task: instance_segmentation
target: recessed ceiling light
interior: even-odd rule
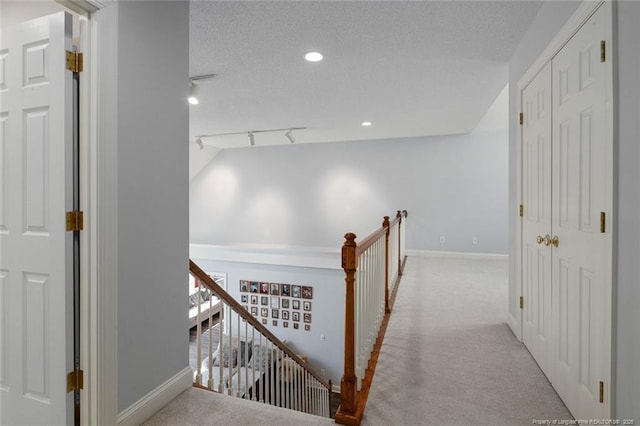
[[[367,127],[372,125],[372,122],[368,121],[365,121],[361,123],[362,126]]]
[[[323,59],[323,55],[321,53],[317,52],[309,52],[305,55],[305,59],[310,62],[318,62],[322,60]]]

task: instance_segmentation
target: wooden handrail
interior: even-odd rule
[[[316,379],[331,392],[331,381],[327,381],[320,376],[317,372],[297,355],[267,328],[257,320],[237,301],[223,289],[205,272],[193,261],[189,259],[189,269],[192,274],[199,279],[201,284],[203,284],[216,294],[215,295],[234,310],[240,316],[280,349],[284,352],[298,364],[302,366]]]
[[[383,226],[372,233],[358,243],[357,242],[356,256],[358,256],[364,252],[369,248],[387,231],[387,227],[383,223]],[[397,212],[402,215],[397,217],[390,221],[388,227],[391,228],[397,223],[401,222],[402,217],[406,217],[407,211],[404,209],[403,213]]]

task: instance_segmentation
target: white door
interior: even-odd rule
[[[71,233],[66,233],[65,212],[72,209],[72,123],[72,73],[65,68],[65,50],[72,50],[72,17],[64,12],[30,21],[9,29],[3,29],[0,50],[0,338],[0,424],[67,424],[73,422],[73,393],[66,392],[66,374],[73,369],[73,334]]]
[[[576,419],[609,418],[610,409],[611,299],[612,278],[611,271],[611,226],[613,175],[611,116],[612,61],[606,50],[611,51],[611,5],[607,2],[599,9],[552,60],[554,121],[553,126],[553,176],[552,226],[553,236],[558,238],[557,248],[552,249],[553,292],[556,377],[551,381]],[[601,41],[605,42],[605,61],[601,59]],[[601,214],[606,220],[601,230]]]
[[[523,202],[522,235],[522,277],[524,301],[523,306],[523,341],[545,374],[550,377],[549,364],[551,353],[551,251],[548,246],[550,238],[546,236],[551,232],[551,150],[552,128],[551,115],[551,67],[548,63],[522,92],[523,125],[522,130],[522,196]]]

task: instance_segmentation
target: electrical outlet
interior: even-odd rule
[[[472,240],[472,244],[474,244],[474,245],[478,244],[478,237],[476,236],[474,236]]]
[[[440,236],[439,240],[440,242],[440,244],[444,244],[446,241],[445,236]]]

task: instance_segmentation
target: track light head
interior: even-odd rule
[[[289,140],[291,143],[295,143],[295,138],[292,134],[292,129],[289,129],[285,134],[285,135]]]
[[[255,140],[253,132],[248,132],[248,136],[251,147],[255,145]]]
[[[199,103],[198,96],[197,98],[198,92],[198,86],[195,82],[191,81],[189,83],[189,96],[188,100],[189,104],[196,105]]]

